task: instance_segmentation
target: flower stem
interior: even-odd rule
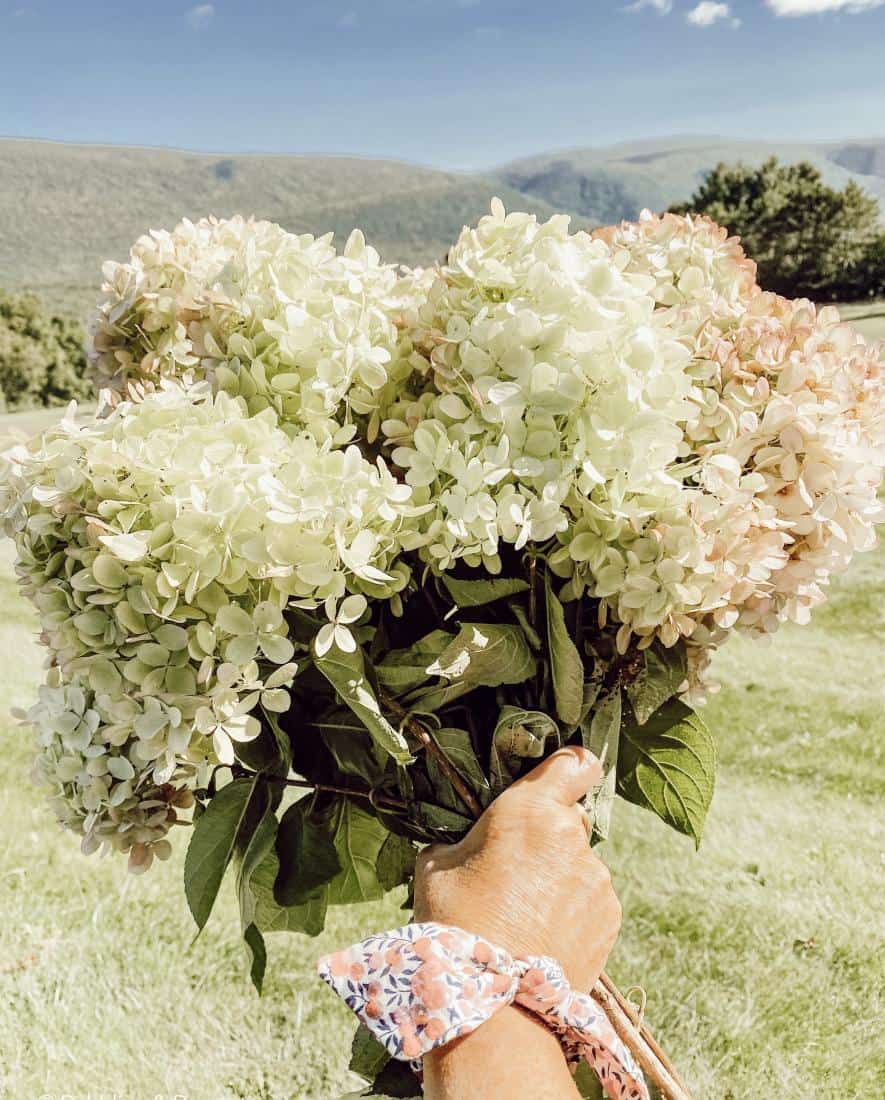
[[[537,630],[538,610],[538,604],[537,583],[538,579],[537,558],[533,556],[529,560],[529,621],[533,629]]]
[[[328,784],[317,783],[307,780],[286,778],[288,779],[280,780],[285,786],[314,791],[332,793],[357,798],[365,799],[371,803],[405,811],[409,808],[406,802],[373,789],[366,789],[352,788]]]
[[[381,698],[382,704],[412,736],[416,738],[428,754],[432,755],[463,803],[470,811],[474,819],[482,815],[483,807],[455,766],[432,736],[429,730],[403,707],[398,701],[385,694]]]
[[[647,1079],[655,1086],[663,1100],[690,1100],[690,1095],[671,1064],[647,1028],[639,1021],[633,1008],[616,987],[607,974],[603,973],[592,991],[593,998],[604,1010],[615,1031],[632,1053]]]

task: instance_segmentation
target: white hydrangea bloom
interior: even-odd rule
[[[763,293],[755,283],[755,265],[745,257],[737,241],[707,218],[645,215],[637,222],[598,232],[615,250],[628,271],[655,275],[661,315],[692,349],[693,415],[682,427],[699,470],[690,483],[704,490],[697,514],[699,542],[707,544],[702,568],[720,576],[718,601],[696,630],[690,622],[681,624],[697,644],[710,645],[733,626],[761,633],[772,633],[784,619],[807,623],[812,607],[823,600],[828,578],[845,570],[854,554],[875,545],[874,525],[885,517],[877,495],[885,462],[885,344],[870,345],[841,320],[835,307],[817,310],[811,302]]]
[[[716,645],[733,626],[770,633],[784,617],[804,619],[830,574],[871,544],[883,459],[883,369],[881,349],[868,347],[832,312],[762,294],[738,243],[706,218],[651,217],[592,235],[569,232],[566,217],[544,224],[494,203],[492,213],[462,235],[411,320],[414,344],[426,360],[413,389],[388,408],[382,428],[392,456],[419,498],[433,502],[424,554],[440,571],[460,560],[495,572],[502,544],[560,542],[549,558],[553,568],[570,582],[563,594],[596,596],[618,629],[618,648],[687,639],[699,646]]]
[[[182,221],[173,231],[154,231],[135,242],[128,262],[104,264],[104,298],[92,322],[90,356],[100,385],[109,401],[141,396],[167,377],[186,384],[208,378],[216,388],[241,398],[251,414],[272,406],[286,425],[310,429],[319,437],[345,442],[354,434],[353,416],[362,418],[374,432],[373,415],[386,395],[409,371],[409,347],[401,339],[397,321],[416,293],[416,278],[399,277],[394,266],[381,263],[377,253],[356,230],[338,255],[328,235],[320,238],[289,233],[273,223],[237,217],[227,220]]]
[[[160,817],[131,833],[132,817],[162,789],[179,790],[181,777],[207,761],[232,763],[234,742],[251,740],[261,731],[255,710],[285,711],[296,664],[283,610],[293,598],[307,608],[354,593],[388,598],[405,587],[409,571],[397,560],[403,543],[414,543],[411,490],[394,479],[381,460],[370,464],[353,445],[341,451],[305,433],[292,438],[279,429],[270,409],[250,418],[230,396],[211,396],[205,384],[202,391],[167,386],[136,404],[122,403],[108,418],[79,426],[70,416],[39,438],[6,453],[0,461],[0,519],[17,546],[20,584],[37,607],[57,680],[30,715],[45,741],[39,770],[48,779],[56,768],[57,798],[70,801],[85,834],[106,839],[108,821],[115,822],[118,847],[160,825]]]
[[[672,307],[700,306],[715,307],[718,314],[730,306],[739,308],[759,291],[756,282],[756,264],[745,255],[738,238],[729,236],[727,231],[705,216],[680,216],[669,213],[659,217],[645,210],[636,222],[623,222],[618,225],[595,230],[592,237],[605,241],[619,257],[618,262],[623,264],[626,253],[628,271],[654,278],[653,294],[659,306]]]
[[[676,425],[687,413],[689,352],[665,327],[655,323],[654,281],[648,276],[625,274],[614,261],[608,246],[584,233],[569,235],[567,217],[556,217],[543,226],[526,214],[507,214],[497,202],[491,215],[463,233],[414,318],[413,342],[426,354],[427,388],[414,402],[404,398],[390,408],[382,426],[396,464],[406,469],[406,482],[437,504],[426,552],[441,570],[460,558],[496,571],[499,540],[521,547],[529,541],[542,542],[566,530],[599,487],[625,516],[640,507],[640,497],[672,496],[679,484],[669,471],[680,455],[682,435]]]

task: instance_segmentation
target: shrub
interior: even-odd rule
[[[11,411],[28,408],[64,404],[73,399],[83,399],[91,396],[92,386],[86,376],[86,359],[83,347],[84,331],[76,320],[47,312],[37,297],[0,292],[0,408]]]

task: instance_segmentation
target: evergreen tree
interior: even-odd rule
[[[766,289],[790,296],[805,296],[818,300],[854,299],[882,293],[885,238],[878,203],[851,180],[841,192],[825,184],[817,167],[807,162],[784,165],[772,157],[759,167],[718,164],[688,202],[672,208],[677,213],[705,213],[741,238],[746,251],[759,265],[759,282]]]

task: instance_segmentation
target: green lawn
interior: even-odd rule
[[[40,432],[44,430],[61,418],[65,410],[65,406],[55,406],[47,408],[39,408],[13,413],[0,413],[0,450]],[[91,405],[80,405],[81,414],[85,415],[93,410]]]
[[[839,306],[843,317],[850,322],[869,339],[885,340],[885,301],[870,301],[870,302]]]
[[[885,982],[885,937],[880,912],[885,775],[881,749],[885,707],[885,549],[861,558],[810,628],[787,628],[768,646],[734,641],[719,655],[718,672],[726,687],[708,706],[707,719],[717,735],[723,766],[701,853],[645,813],[624,804],[616,808],[615,839],[605,850],[625,907],[624,929],[609,968],[623,988],[642,981],[648,992],[648,1017],[700,1100],[818,1100],[881,1096],[885,1065],[881,1023]],[[0,914],[0,1097],[35,1100],[43,1094],[110,1094],[128,1100],[180,1094],[190,1100],[329,1100],[359,1083],[345,1070],[352,1019],[313,975],[313,961],[322,951],[401,920],[400,900],[336,912],[322,938],[271,935],[269,978],[261,1000],[246,982],[233,898],[226,895],[196,945],[180,884],[182,850],[142,878],[128,877],[122,860],[81,857],[75,839],[59,831],[29,784],[30,735],[4,716],[8,707],[29,703],[40,675],[41,653],[34,639],[34,617],[14,589],[10,544],[0,542],[0,738],[8,766],[0,790]]]

